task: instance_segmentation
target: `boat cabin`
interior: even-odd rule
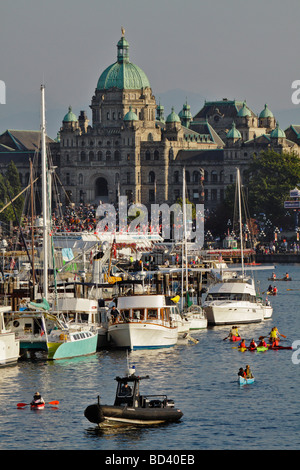
[[[115,399],[114,406],[127,406],[137,408],[137,407],[148,408],[163,408],[167,407],[174,408],[174,400],[168,400],[167,395],[140,395],[139,388],[139,383],[141,379],[150,379],[149,375],[142,377],[134,375],[123,377],[117,377],[114,379],[118,381]]]

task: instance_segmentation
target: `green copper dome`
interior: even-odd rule
[[[176,122],[181,122],[179,116],[175,113],[174,108],[175,107],[172,107],[172,111],[167,117],[166,121],[167,123]]]
[[[277,121],[276,128],[270,133],[270,137],[273,138],[285,138],[286,136],[284,131],[279,127],[279,123]]]
[[[64,122],[76,122],[78,120],[76,116],[72,111],[72,107],[70,106],[69,105],[68,113],[64,116],[63,121]]]
[[[117,55],[117,61],[104,70],[99,79],[97,85],[97,90],[104,90],[112,88],[123,89],[141,89],[149,87],[150,89],[150,83],[145,73],[140,68],[129,61],[129,44],[123,35],[117,45],[118,54]],[[122,30],[122,34],[124,34],[124,30]]]
[[[266,103],[264,109],[261,113],[260,112],[259,118],[265,118],[269,117],[273,118],[274,117],[272,112],[269,109]]]
[[[244,102],[242,107],[237,114],[238,117],[242,117],[251,116],[251,112],[250,111],[247,107],[245,102]]]
[[[231,129],[226,135],[227,138],[237,139],[241,138],[241,135],[238,129],[236,129],[236,126],[234,122],[232,123],[232,127]]]
[[[124,117],[124,121],[138,121],[138,117],[132,110],[132,108],[131,105],[129,110]]]

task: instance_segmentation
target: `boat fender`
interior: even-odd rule
[[[104,417],[101,405],[100,406],[98,402],[97,404],[90,405],[85,409],[84,414],[84,415],[90,422],[98,424],[104,421],[105,418]]]

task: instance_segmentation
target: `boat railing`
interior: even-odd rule
[[[168,399],[167,395],[160,395],[153,394],[149,395],[143,395],[141,396],[142,402],[142,407],[157,408],[161,408],[170,407],[170,408],[174,407],[174,401],[172,400],[168,400]]]

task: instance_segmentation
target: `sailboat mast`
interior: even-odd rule
[[[238,194],[239,214],[240,239],[241,259],[242,271],[242,275],[244,278],[244,263],[243,246],[243,242],[242,223],[242,219],[241,200],[241,190],[240,171],[238,167],[237,169],[237,174]]]
[[[186,287],[185,285],[186,292],[187,294],[188,288],[188,271],[187,248],[187,241],[186,214],[186,181],[185,166],[183,169],[183,192],[182,197],[183,219],[183,227],[182,250],[182,283],[181,281],[182,286],[181,290],[182,300],[182,310],[183,308],[183,303],[184,283],[184,267],[185,269],[185,281]]]
[[[48,300],[48,227],[47,194],[47,173],[46,150],[46,134],[45,111],[45,86],[41,84],[41,153],[42,175],[42,202],[43,224],[43,260],[44,268],[43,291],[44,299]]]

